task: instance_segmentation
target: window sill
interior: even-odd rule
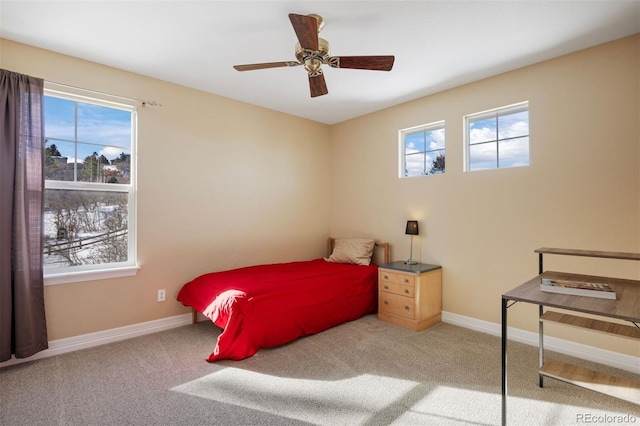
[[[44,275],[44,286],[79,282],[105,279],[116,278],[136,275],[140,267],[138,266],[132,266],[130,267],[125,267],[112,269],[76,272],[71,273],[51,274]]]

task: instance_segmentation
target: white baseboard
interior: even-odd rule
[[[108,330],[57,340],[49,342],[49,348],[36,354],[31,357],[18,359],[14,358],[5,362],[0,363],[0,368],[7,366],[44,358],[115,342],[191,324],[192,320],[192,314],[185,314]],[[557,352],[640,374],[640,358],[548,336],[545,336],[545,348]],[[448,323],[492,335],[501,336],[501,325],[448,312],[442,312],[442,321]],[[533,346],[538,346],[539,337],[536,333],[508,327],[508,339]]]
[[[546,335],[544,337],[544,347],[549,350],[617,368],[635,373],[640,375],[640,358],[590,346],[573,342],[566,340]],[[502,325],[485,321],[448,312],[442,312],[442,321],[448,323],[466,328],[500,337],[502,333]],[[507,334],[508,339],[537,347],[539,344],[539,334],[510,327],[508,327]]]
[[[17,359],[15,357],[10,360],[0,363],[0,368],[7,366],[62,354],[70,352],[124,340],[131,338],[166,330],[186,325],[191,324],[192,320],[192,316],[190,313],[127,326],[52,341],[49,342],[49,348],[38,353],[30,357]]]

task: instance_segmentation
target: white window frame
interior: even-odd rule
[[[443,151],[446,159],[446,137],[445,120],[438,121],[413,127],[402,129],[398,132],[399,156],[398,174],[399,178],[413,178],[440,174],[444,174],[447,171],[441,173],[414,175],[408,176],[405,174],[406,166],[406,152],[405,135],[409,134],[413,134],[419,131],[424,131],[424,132],[442,129],[445,133],[444,147],[442,149],[430,150],[425,148],[425,153],[430,152]]]
[[[88,182],[68,181],[45,180],[45,190],[50,189],[76,190],[127,193],[128,231],[128,256],[126,262],[108,263],[56,268],[44,270],[44,285],[52,285],[95,280],[131,276],[135,275],[140,268],[137,262],[136,204],[137,190],[137,105],[130,103],[115,102],[106,99],[108,95],[102,96],[91,91],[91,96],[56,90],[47,87],[45,82],[44,95],[54,97],[111,108],[123,110],[131,113],[131,139],[130,179],[129,184],[112,184]]]
[[[496,139],[487,141],[482,143],[496,143],[496,167],[476,169],[471,169],[471,160],[470,147],[477,144],[470,144],[470,121],[472,120],[495,117],[497,122],[497,118],[501,115],[505,115],[511,112],[519,110],[526,109],[528,117],[527,123],[529,126],[530,120],[529,114],[530,110],[528,101],[522,102],[471,114],[464,116],[464,172],[470,172],[488,170],[493,170],[517,167],[526,167],[530,165],[531,158],[530,151],[530,125],[528,134],[512,138],[500,138],[499,129],[496,123]],[[522,138],[523,136],[528,138],[528,164],[509,166],[500,166],[500,154],[499,147],[501,141],[505,141],[512,139]]]

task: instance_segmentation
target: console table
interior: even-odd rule
[[[543,254],[577,256],[640,261],[640,253],[628,253],[549,248],[541,248],[534,251],[539,254],[539,275],[502,295],[502,424],[506,426],[507,366],[507,309],[517,302],[536,303],[539,307],[539,386],[543,387],[543,377],[549,377],[619,398],[640,405],[640,382],[620,378],[553,360],[544,360],[544,322],[553,322],[572,327],[577,327],[640,341],[640,281],[615,278],[544,271],[543,264]],[[540,278],[564,280],[599,282],[609,284],[616,293],[616,300],[543,292],[540,288]],[[604,320],[583,317],[544,309],[555,308],[603,317],[628,321],[632,325],[627,325]]]

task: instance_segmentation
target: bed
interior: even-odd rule
[[[389,263],[389,244],[365,239],[336,239],[330,238],[328,242],[328,257],[306,261],[251,266],[230,270],[204,274],[185,284],[178,293],[178,301],[194,310],[194,322],[198,311],[223,330],[207,360],[213,362],[226,359],[239,360],[253,356],[260,349],[283,345],[303,336],[314,334],[377,311],[377,264],[372,261],[373,252],[376,247],[383,250],[383,263]]]

